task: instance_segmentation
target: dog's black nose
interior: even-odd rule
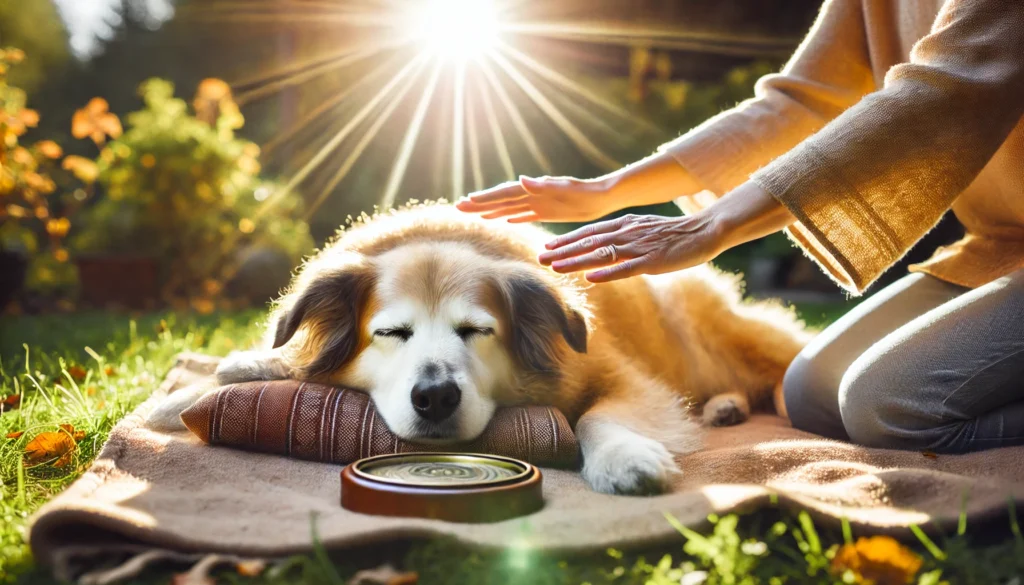
[[[450,381],[425,381],[416,384],[411,393],[411,400],[415,410],[422,417],[433,422],[443,421],[452,415],[461,401],[461,393],[457,383]]]

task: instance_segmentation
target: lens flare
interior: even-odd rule
[[[494,46],[498,39],[499,31],[497,10],[492,0],[431,0],[422,2],[412,16],[411,31],[414,37],[430,52],[445,59],[460,61],[480,58],[487,54]]]

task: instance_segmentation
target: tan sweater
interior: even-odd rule
[[[968,231],[964,240],[938,251],[929,261],[911,268],[963,286],[976,287],[1024,266],[1024,0],[827,0],[816,24],[782,72],[759,80],[756,96],[662,147],[710,191],[677,201],[689,213],[751,178],[788,208],[799,221],[787,231],[841,286],[858,295],[936,224],[950,206]]]

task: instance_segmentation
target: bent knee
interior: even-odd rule
[[[838,397],[839,407],[844,427],[852,442],[868,447],[883,448],[917,448],[914,429],[916,419],[909,406],[900,397],[899,391],[913,382],[906,379],[905,367],[888,360],[870,362],[857,360],[850,367],[840,384]]]

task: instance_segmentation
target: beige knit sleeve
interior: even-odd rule
[[[914,45],[909,62],[893,67],[886,75],[884,87],[861,100],[803,143],[753,175],[752,179],[782,202],[800,220],[789,232],[844,288],[859,294],[933,226],[964,188],[976,177],[1024,114],[1024,0],[947,0],[933,25],[932,32]]]
[[[860,0],[826,0],[813,28],[781,73],[767,76],[757,82],[755,97],[715,117],[659,149],[672,155],[706,189],[719,197],[748,179],[751,173],[792,148],[876,88],[869,61],[863,17]],[[685,197],[676,202],[687,212],[692,212],[708,202]]]

